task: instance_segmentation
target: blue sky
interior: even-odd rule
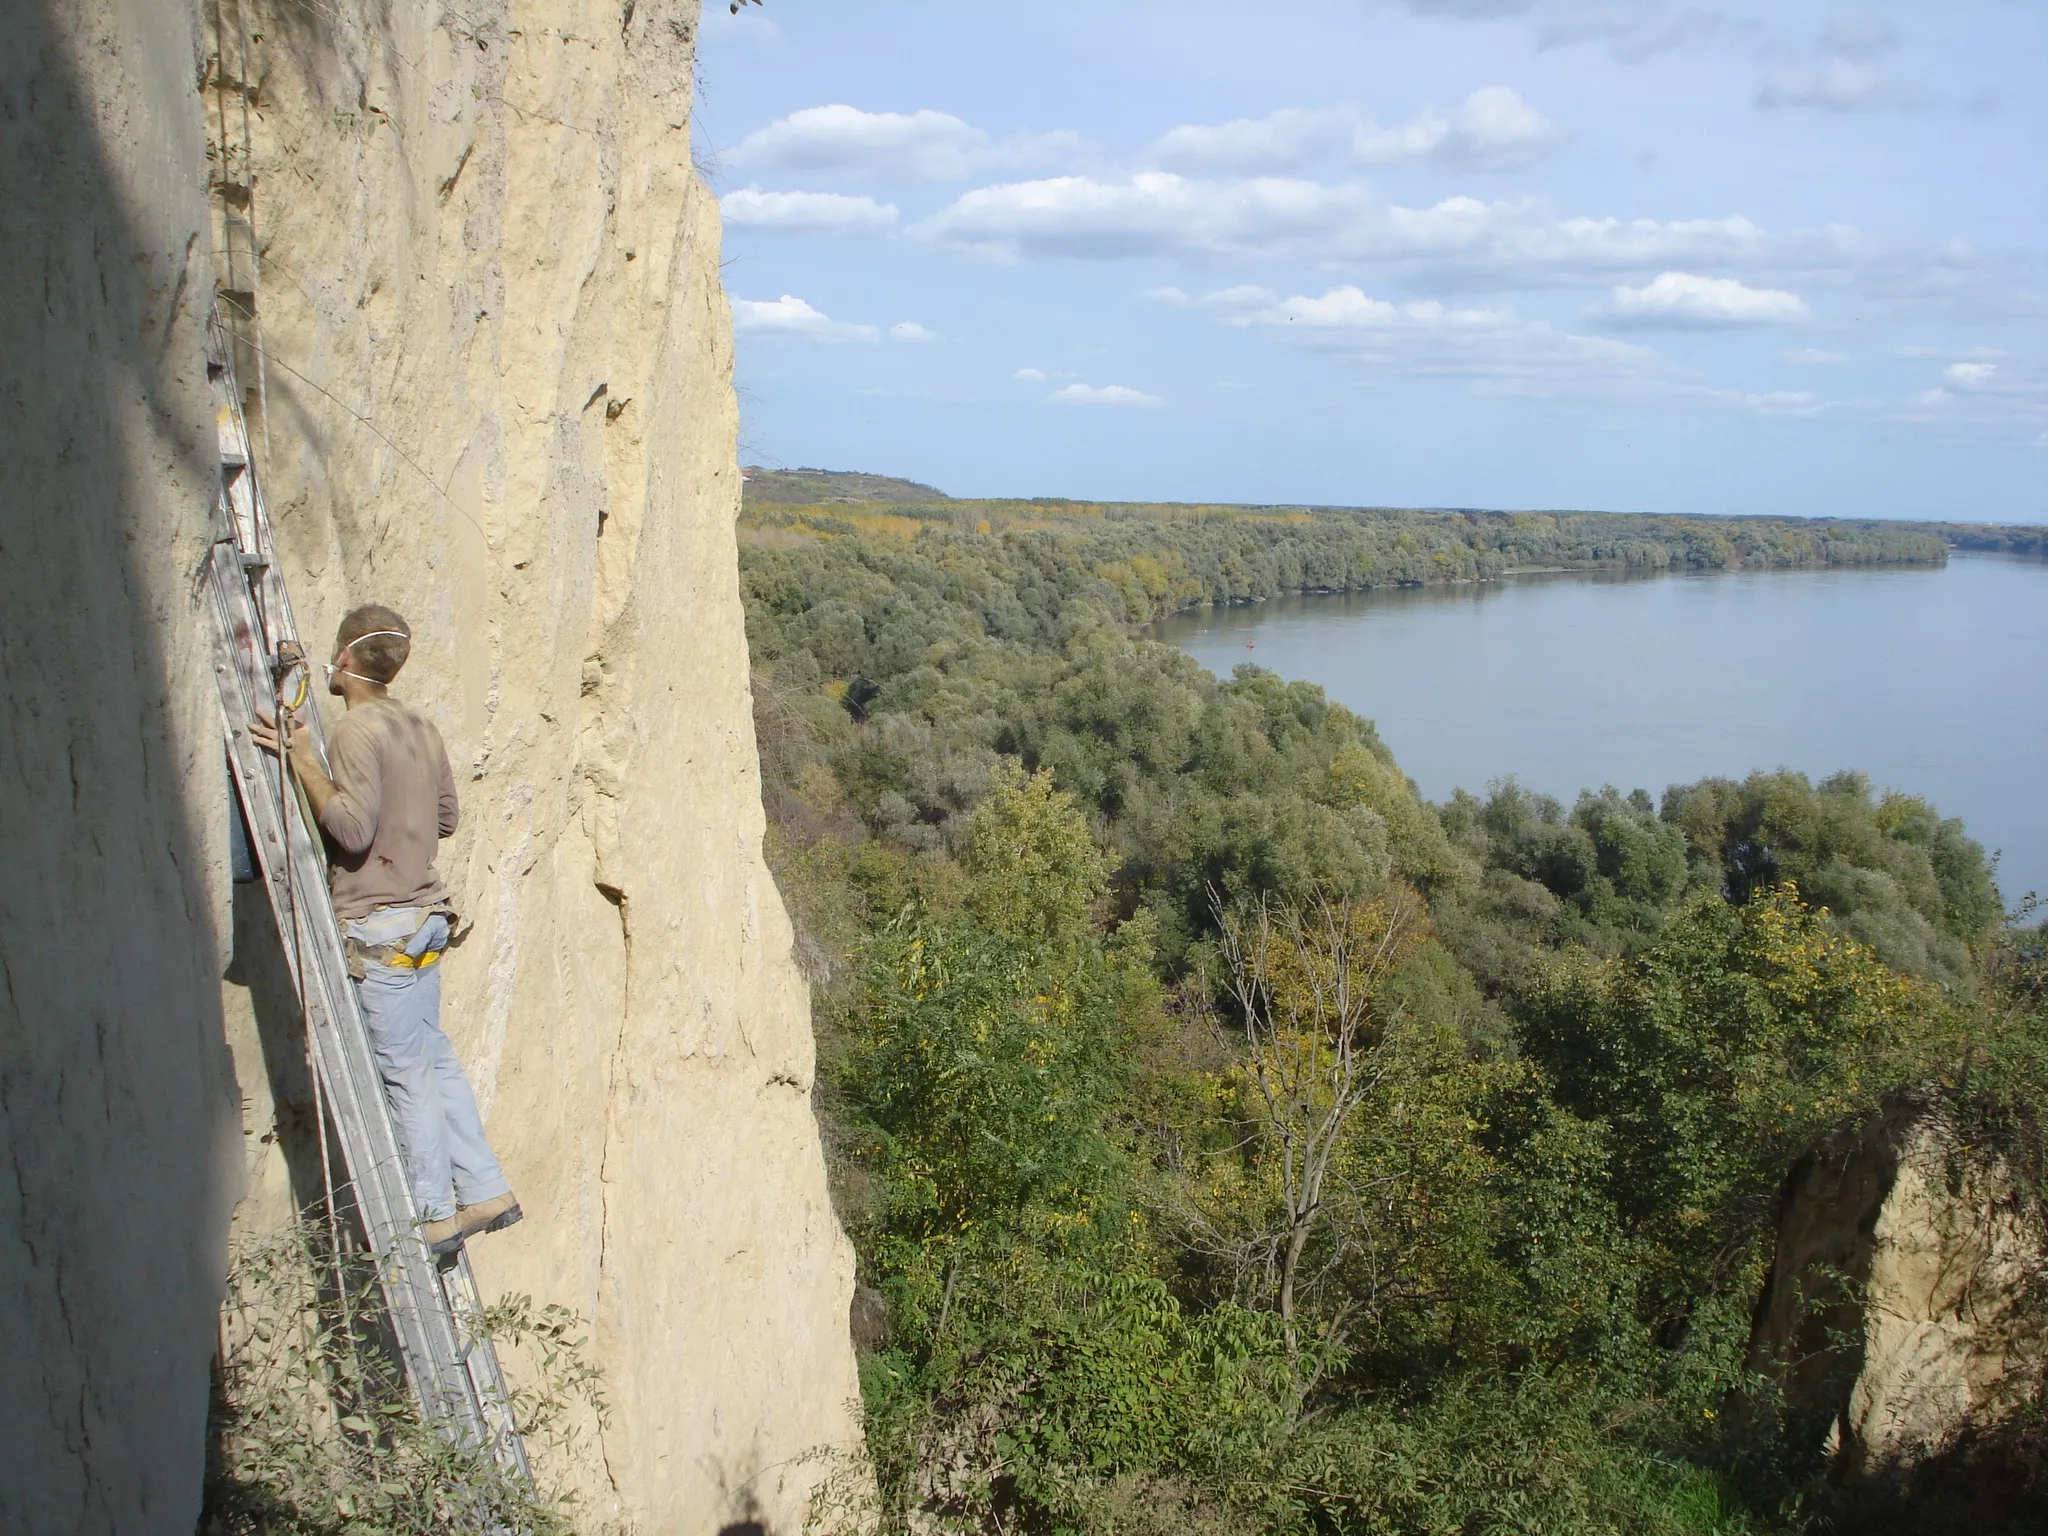
[[[726,283],[735,305],[745,458],[901,474],[963,494],[2048,520],[2048,2],[2013,0],[1844,6],[1672,0],[1304,0],[1260,7],[1195,0],[1041,0],[1003,7],[931,0],[772,0],[737,17],[708,0],[696,145],[726,212]]]

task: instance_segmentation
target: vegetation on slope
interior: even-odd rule
[[[1365,719],[1255,667],[1222,681],[1129,627],[1171,606],[1305,585],[1429,579],[1634,545],[1569,524],[1359,514],[1333,518],[1075,516],[985,532],[893,512],[871,531],[809,511],[762,517],[742,557],[771,847],[818,998],[821,1109],[869,1304],[862,1372],[886,1528],[1067,1531],[1782,1531],[1828,1511],[1816,1439],[1781,1428],[1768,1386],[1745,1372],[1749,1314],[1770,1258],[1774,1196],[1802,1151],[1900,1093],[1948,1095],[2016,1146],[2039,1147],[2030,1112],[2048,1037],[2033,940],[2006,938],[1982,850],[1930,807],[1844,774],[1818,785],[1785,773],[1559,803],[1504,785],[1433,808],[1420,799]],[[1703,534],[1636,527],[1657,559],[1690,562]]]

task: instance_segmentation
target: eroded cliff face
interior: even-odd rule
[[[390,602],[418,636],[399,689],[443,727],[465,809],[441,860],[469,929],[444,968],[445,1016],[528,1218],[472,1250],[483,1286],[584,1312],[613,1411],[571,1467],[589,1518],[649,1531],[796,1530],[811,1486],[856,1439],[851,1252],[831,1212],[812,1111],[809,1005],[766,866],[734,550],[736,416],[715,204],[689,163],[696,5],[665,0],[495,0],[440,10],[348,0],[66,7],[49,0],[31,29],[93,92],[37,145],[19,140],[15,123],[50,113],[47,65],[7,66],[9,167],[28,150],[26,185],[5,206],[40,242],[9,294],[9,359],[69,357],[77,382],[51,407],[9,381],[7,430],[30,464],[6,523],[7,667],[30,669],[8,733],[39,826],[8,825],[7,864],[51,872],[7,889],[7,1128],[28,1215],[6,1238],[5,1366],[57,1359],[23,1462],[74,1506],[92,1484],[131,1518],[21,1528],[190,1529],[227,1209],[252,1234],[284,1218],[316,1177],[305,1079],[267,912],[225,879],[224,786],[200,617],[186,584],[205,537],[212,471],[199,332],[216,273],[255,310],[241,377],[300,623],[318,647],[354,602]],[[144,1440],[118,1471],[87,1448],[95,1411]],[[84,1167],[70,1145],[95,1112],[112,1124]],[[75,529],[42,520],[53,502],[92,511]],[[41,626],[58,661],[16,644]],[[71,153],[76,184],[46,185]],[[73,797],[111,808],[87,825]],[[69,407],[85,427],[50,436]]]
[[[749,1518],[790,1529],[825,1451],[852,1444],[857,1386],[846,1328],[852,1257],[830,1208],[809,1096],[813,1065],[806,990],[791,960],[791,932],[759,851],[763,831],[736,569],[736,413],[716,207],[689,161],[696,5],[551,0],[433,11],[359,3],[309,8],[284,1],[247,7],[248,65],[230,16],[214,131],[232,143],[250,102],[263,364],[255,430],[268,443],[268,493],[306,628],[324,637],[347,605],[374,598],[406,613],[420,637],[399,689],[443,725],[464,801],[463,826],[442,861],[470,931],[446,968],[446,1015],[528,1219],[474,1249],[483,1287],[571,1305],[591,1318],[614,1415],[578,1474],[588,1508],[651,1530],[706,1531]]]
[[[1970,1436],[1990,1432],[2034,1386],[2046,1361],[2033,1312],[2048,1268],[2048,1238],[2035,1197],[2009,1166],[1984,1148],[1962,1145],[1937,1107],[1903,1103],[1859,1134],[1821,1148],[1798,1169],[1787,1191],[1774,1269],[1752,1331],[1751,1364],[1783,1382],[1791,1410],[1831,1453],[1835,1481],[1875,1493],[1906,1486],[1917,1470]]]

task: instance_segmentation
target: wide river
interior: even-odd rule
[[[1843,768],[1862,769],[1876,785],[1922,795],[2001,857],[1997,880],[2009,902],[2033,889],[2048,897],[2048,561],[1958,554],[1945,568],[1752,572],[1634,578],[1579,574],[1521,575],[1486,584],[1279,599],[1166,620],[1153,631],[1224,676],[1244,661],[1323,686],[1332,698],[1373,719],[1404,769],[1433,801],[1506,775],[1570,803],[1580,787],[1648,788],[1785,766],[1819,777]]]

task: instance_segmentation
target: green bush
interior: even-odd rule
[[[509,1536],[568,1536],[577,1528],[571,1499],[526,1480],[422,1419],[413,1395],[388,1347],[374,1270],[365,1254],[345,1252],[337,1262],[326,1223],[308,1219],[241,1247],[230,1266],[211,1410],[205,1504],[199,1530],[212,1536],[425,1536],[453,1531],[502,1532]],[[580,1319],[558,1307],[535,1308],[527,1297],[512,1297],[489,1308],[475,1326],[501,1346],[523,1346],[536,1367],[532,1383],[514,1387],[510,1404],[519,1430],[530,1442],[567,1448],[580,1412],[605,1413],[600,1379],[581,1357]]]

